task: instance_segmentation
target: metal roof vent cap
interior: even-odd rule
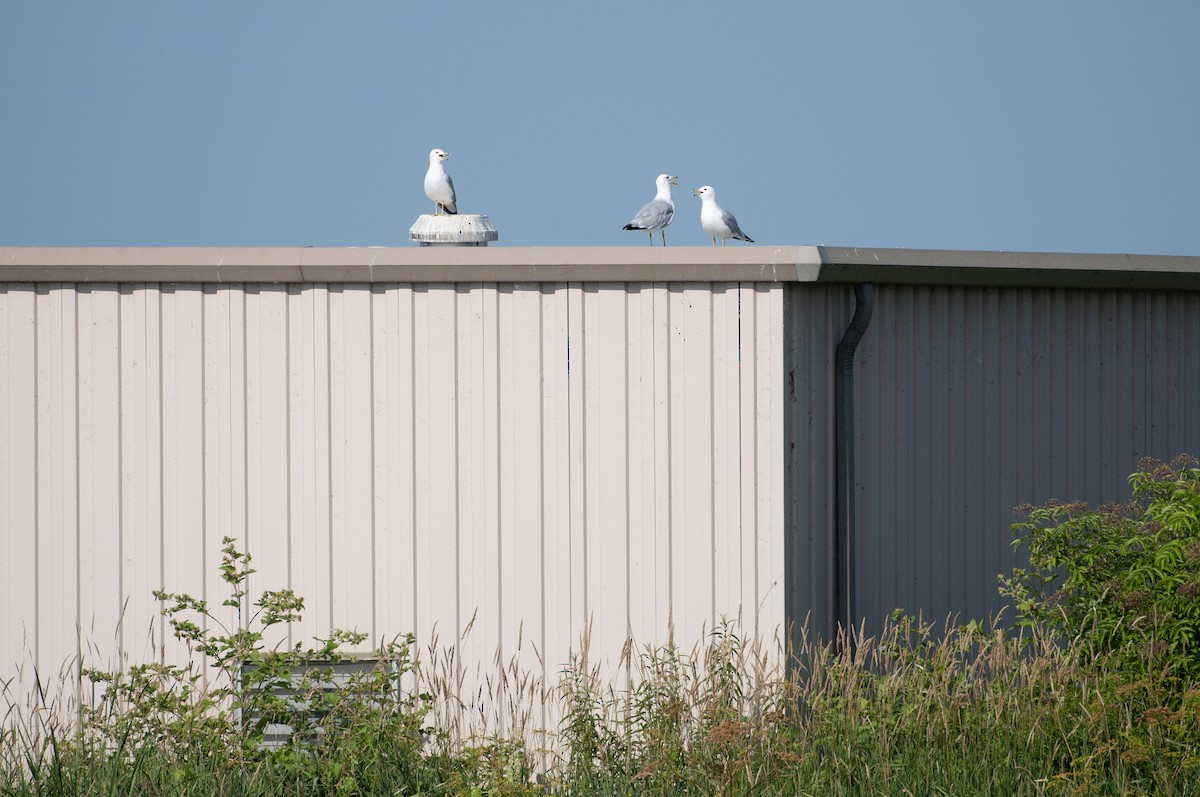
[[[409,230],[409,238],[423,246],[487,246],[488,242],[498,240],[498,232],[487,215],[475,214],[435,215],[422,214]]]

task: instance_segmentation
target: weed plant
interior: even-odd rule
[[[1176,688],[1174,682],[1139,682],[1122,691],[1109,688],[1114,675],[1087,663],[1080,650],[1039,632],[1013,633],[976,624],[938,626],[898,614],[876,639],[859,634],[837,646],[803,639],[789,670],[770,654],[743,643],[729,623],[716,628],[702,648],[686,652],[667,646],[629,653],[630,687],[616,692],[581,655],[563,670],[556,701],[562,716],[546,767],[533,766],[540,753],[527,739],[492,737],[455,740],[425,722],[433,694],[383,697],[373,688],[338,697],[339,704],[318,720],[289,717],[296,727],[323,730],[296,734],[282,747],[254,745],[256,731],[210,701],[203,715],[161,699],[165,687],[109,694],[79,729],[38,714],[40,724],[10,726],[5,732],[0,793],[7,795],[675,795],[1116,794],[1191,795],[1200,793],[1200,756],[1195,745],[1200,691],[1193,684],[1186,705],[1164,711],[1162,700]]]

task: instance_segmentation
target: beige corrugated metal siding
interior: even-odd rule
[[[724,615],[742,618],[745,634],[771,638],[783,621],[782,286],[768,283],[432,284],[311,284],[9,283],[0,290],[0,578],[7,610],[0,613],[0,654],[5,672],[31,663],[48,674],[77,653],[102,666],[114,657],[183,659],[187,653],[163,634],[152,590],[162,587],[218,602],[225,595],[217,574],[222,536],[234,536],[256,557],[250,592],[289,587],[307,599],[307,614],[289,631],[291,644],[342,626],[366,631],[374,641],[407,632],[452,643],[475,621],[460,654],[481,661],[518,654],[553,678],[590,620],[593,650],[613,660],[628,637],[661,644],[671,622],[685,647]]]

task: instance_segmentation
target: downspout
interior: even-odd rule
[[[869,282],[854,285],[856,303],[854,315],[836,348],[835,397],[835,524],[832,543],[833,574],[830,599],[831,631],[837,639],[840,627],[848,634],[857,626],[857,610],[855,598],[855,508],[854,355],[873,314],[873,288]]]

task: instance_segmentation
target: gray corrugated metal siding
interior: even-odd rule
[[[939,620],[957,612],[963,618],[984,617],[1000,608],[996,577],[1018,563],[1009,532],[1016,504],[1077,499],[1093,504],[1128,498],[1127,476],[1145,455],[1167,460],[1182,451],[1200,455],[1200,293],[1186,292],[877,285],[874,317],[856,357],[856,423],[858,519],[857,604],[872,631],[895,607]],[[851,287],[791,286],[787,304],[789,372],[798,387],[788,429],[791,527],[789,617],[802,618],[811,610],[816,630],[829,633],[828,607],[820,581],[829,558],[827,534],[833,503],[827,499],[832,479],[832,355],[838,336],[853,312]]]

